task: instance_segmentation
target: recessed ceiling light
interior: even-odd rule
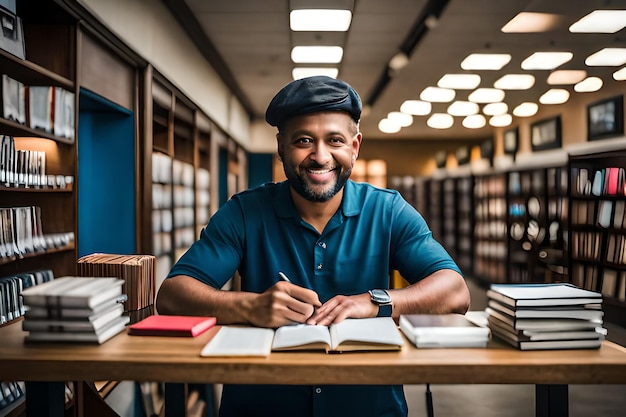
[[[506,103],[500,102],[496,102],[498,103],[490,103],[484,106],[483,111],[483,113],[487,115],[494,116],[505,114],[508,110],[508,106]]]
[[[602,87],[603,83],[602,79],[598,77],[589,77],[584,80],[578,83],[574,87],[575,92],[593,92],[597,91]]]
[[[420,99],[431,102],[449,102],[453,100],[456,94],[455,90],[436,87],[429,86],[424,89],[420,94]]]
[[[621,81],[626,80],[626,67],[623,68],[613,73],[613,78],[617,81]]]
[[[552,72],[549,76],[547,80],[547,84],[552,85],[569,85],[578,83],[582,80],[587,76],[587,72],[584,70],[557,70]]]
[[[532,116],[536,114],[538,110],[538,106],[536,103],[528,102],[524,102],[514,108],[513,113],[515,116],[520,117],[527,117]]]
[[[522,12],[517,15],[500,30],[505,33],[520,33],[541,32],[545,32],[555,28],[561,19],[560,15],[546,13],[530,12]]]
[[[401,104],[400,110],[401,112],[413,115],[426,115],[430,113],[432,108],[432,104],[430,102],[418,100],[407,100]]]
[[[292,72],[292,76],[294,80],[305,78],[310,76],[323,75],[328,76],[332,78],[336,78],[338,74],[338,68],[332,68],[316,67],[318,68],[310,67],[296,67],[298,68],[293,68]]]
[[[626,63],[626,48],[605,48],[587,57],[585,64],[589,66],[620,66]]]
[[[478,54],[471,54],[464,59],[461,64],[461,68],[465,70],[499,70],[511,61],[511,54]]]
[[[433,113],[427,121],[427,125],[432,128],[437,129],[445,129],[450,128],[454,124],[454,120],[452,116],[446,113]]]
[[[570,94],[567,90],[561,89],[550,89],[539,98],[539,102],[543,104],[561,104],[566,102],[569,98]]]
[[[324,9],[299,9],[290,11],[290,28],[294,31],[337,31],[344,32],[348,30],[350,26],[352,14],[350,10]]]
[[[573,58],[573,54],[570,52],[535,52],[524,60],[521,65],[521,68],[525,70],[551,70],[569,61]]]
[[[446,74],[438,81],[437,86],[442,88],[459,89],[463,90],[464,89],[470,90],[476,88],[480,84],[481,78],[478,74]]]
[[[339,46],[296,46],[292,49],[291,58],[294,63],[338,63],[341,61],[343,54],[343,48]]]
[[[626,27],[626,10],[595,10],[582,18],[569,27],[569,31],[575,33],[615,33]]]
[[[378,125],[378,128],[381,132],[386,133],[396,133],[400,131],[401,130],[401,126],[386,118],[380,121]]]
[[[395,123],[396,123],[401,127],[406,127],[410,126],[413,122],[413,118],[412,115],[406,113],[395,111],[396,112],[392,112],[388,113],[387,118],[388,119]]]
[[[495,82],[494,85],[495,88],[506,90],[526,90],[530,88],[534,85],[535,81],[535,76],[528,74],[507,74],[502,77]]]
[[[475,90],[469,95],[468,100],[477,103],[488,103],[501,102],[504,98],[505,94],[503,90],[492,88],[480,88]]]
[[[447,109],[447,113],[453,116],[466,116],[478,113],[479,107],[477,103],[466,101],[454,101]]]
[[[486,120],[484,116],[479,114],[475,114],[477,115],[470,115],[464,118],[462,122],[462,125],[467,128],[471,129],[475,129],[484,127],[486,124]]]
[[[505,127],[510,125],[512,121],[512,116],[509,114],[501,114],[503,115],[498,115],[494,116],[489,119],[489,124],[494,127]]]

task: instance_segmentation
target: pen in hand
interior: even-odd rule
[[[279,278],[281,280],[286,282],[291,283],[291,280],[282,272],[278,272]]]

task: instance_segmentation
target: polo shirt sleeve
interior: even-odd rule
[[[391,267],[399,272],[409,283],[414,283],[439,270],[446,269],[451,269],[462,274],[460,269],[449,254],[441,244],[433,238],[432,233],[423,217],[414,207],[409,204],[398,194],[394,200],[392,212],[391,257]]]
[[[243,218],[239,203],[236,199],[231,199],[214,214],[207,225],[202,231],[198,239],[176,263],[168,274],[168,278],[178,275],[187,275],[205,283],[215,288],[221,288],[232,277],[239,266],[242,258],[244,242],[244,225]]]

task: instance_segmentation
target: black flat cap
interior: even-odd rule
[[[287,120],[295,116],[322,111],[338,110],[347,112],[355,121],[359,121],[362,107],[360,98],[356,91],[346,82],[326,76],[313,76],[292,81],[280,90],[272,100],[267,108],[265,116],[267,123],[273,126],[280,126]]]

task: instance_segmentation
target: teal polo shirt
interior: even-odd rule
[[[422,216],[395,191],[377,188],[365,183],[347,181],[341,206],[321,234],[300,218],[293,203],[287,182],[265,184],[235,195],[215,213],[201,233],[200,237],[173,267],[168,276],[189,275],[215,288],[221,288],[239,270],[242,290],[260,293],[277,283],[279,270],[284,272],[294,284],[316,290],[322,303],[336,295],[360,294],[374,288],[389,288],[390,272],[397,269],[408,282],[414,283],[438,270],[449,269],[461,272],[444,248],[434,239]],[[402,386],[285,386],[225,385],[223,391],[220,416],[336,416],[357,415],[362,417],[406,416],[407,408]]]

